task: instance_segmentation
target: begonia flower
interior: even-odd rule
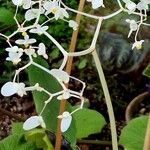
[[[135,11],[136,7],[136,4],[130,0],[123,0],[124,4],[125,2],[125,7],[130,11]]]
[[[129,38],[130,36],[132,33],[132,32],[137,30],[138,29],[138,25],[136,21],[134,20],[127,19],[126,22],[130,24],[130,30],[128,36]]]
[[[37,27],[30,30],[29,32],[32,33],[37,33],[38,35],[42,35],[48,28],[48,26],[42,26],[42,27],[39,25],[37,25]]]
[[[32,1],[30,0],[12,0],[13,4],[17,6],[21,6],[25,9],[29,9],[32,5]]]
[[[9,82],[8,82],[4,84],[1,89],[1,94],[4,96],[11,96],[15,94],[17,94],[22,97],[24,95],[26,95],[25,86],[25,84],[23,83]]]
[[[45,15],[47,15],[51,13],[55,14],[58,9],[60,8],[58,4],[58,1],[45,1],[43,5],[43,8],[46,10]]]
[[[96,9],[102,6],[103,7],[105,7],[103,3],[103,0],[87,0],[87,1],[92,3],[92,8],[95,9]]]
[[[54,16],[56,20],[61,19],[65,18],[63,17],[69,18],[69,15],[67,11],[63,8],[59,8],[54,14]]]
[[[144,41],[145,40],[139,40],[141,41],[136,41],[134,44],[133,42],[132,49],[136,48],[137,50],[142,49],[142,45]]]
[[[150,4],[150,0],[149,1],[149,2],[145,0],[141,0],[137,5],[138,6],[136,6],[138,10],[142,11],[143,10],[148,10],[148,4]]]
[[[34,49],[30,47],[28,49],[24,49],[25,54],[29,56],[33,56],[36,57],[37,56],[35,52],[35,49]]]
[[[26,11],[25,16],[25,20],[30,21],[33,19],[36,19],[37,18],[39,13],[39,9],[30,9]]]
[[[73,30],[77,30],[78,26],[77,22],[73,20],[69,20],[69,27],[73,28]]]
[[[57,98],[58,100],[62,100],[65,99],[65,100],[70,98],[71,96],[69,91],[67,90],[65,90],[63,94],[58,96]]]
[[[61,132],[66,132],[69,128],[71,124],[72,118],[71,114],[69,112],[65,111],[64,113],[63,111],[63,114],[58,116],[58,118],[59,118],[63,119],[61,121],[61,126],[60,129],[61,127]]]
[[[61,82],[68,83],[69,81],[69,77],[68,73],[62,70],[58,69],[54,69],[50,70],[50,73]]]
[[[23,49],[22,48],[18,48],[18,46],[12,46],[14,47],[9,47],[5,49],[6,51],[11,52],[23,52]]]
[[[24,54],[21,52],[10,52],[9,51],[8,56],[6,59],[7,61],[11,61],[14,65],[18,64],[21,60],[21,56]]]
[[[44,127],[42,128],[46,128],[46,126],[42,117],[43,116],[33,116],[29,118],[24,122],[23,127],[24,130],[30,130],[35,128],[39,126]]]
[[[29,39],[29,36],[27,34],[25,37],[24,35],[24,39],[19,39],[15,41],[15,43],[21,45],[25,45],[25,47],[28,47],[30,45],[28,44],[32,44],[36,42],[36,39],[31,38],[33,39]]]
[[[37,52],[39,56],[40,55],[42,56],[46,59],[48,59],[48,55],[46,53],[46,48],[44,44],[42,43],[40,43],[39,46],[39,48]]]

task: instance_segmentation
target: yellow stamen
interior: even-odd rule
[[[28,48],[29,46],[29,44],[27,44],[26,43],[25,48]]]
[[[28,34],[26,32],[22,32],[22,36],[26,36]]]
[[[136,49],[140,50],[141,48],[142,50],[142,45],[141,44],[137,44],[136,47]]]
[[[57,9],[58,8],[52,8],[51,12],[54,14],[56,13]]]

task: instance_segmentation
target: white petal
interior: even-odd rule
[[[69,27],[73,28],[73,30],[77,30],[78,26],[77,22],[73,20],[69,20]]]
[[[96,9],[102,6],[103,7],[104,7],[103,0],[92,0],[92,8],[95,9]]]
[[[40,116],[33,116],[29,118],[24,122],[23,127],[24,130],[29,130],[33,129],[37,127],[41,124],[39,117]]]
[[[25,9],[29,9],[30,8],[32,4],[31,0],[24,0],[23,3],[23,8]]]
[[[62,115],[64,116],[61,121],[61,132],[66,132],[70,126],[71,125],[72,117],[69,112],[64,112]],[[65,118],[65,116],[66,116],[66,117]]]
[[[25,43],[25,40],[19,39],[15,41],[15,43],[21,45]]]
[[[36,39],[29,39],[27,43],[27,44],[31,44],[36,42]]]
[[[59,80],[63,82],[68,83],[69,81],[69,77],[68,73],[62,70],[57,69],[53,69],[50,71],[53,76]]]
[[[131,2],[127,3],[126,4],[127,9],[131,11],[135,11],[136,7],[136,4],[134,2],[130,1]]]
[[[44,44],[42,43],[40,43],[39,46],[39,50],[37,51],[38,53],[38,55],[42,55],[46,54],[46,48]]]
[[[19,6],[21,5],[23,0],[12,0],[13,4]]]
[[[51,3],[47,1],[44,1],[43,7],[45,8],[43,9],[50,10],[51,6]]]
[[[4,96],[10,96],[16,93],[17,91],[17,89],[15,87],[13,82],[8,82],[4,84],[1,89],[1,94]]]
[[[38,11],[40,10],[36,9],[29,9],[25,14],[25,18],[28,22],[29,21],[36,18],[38,14]]]

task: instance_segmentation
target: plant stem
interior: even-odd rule
[[[110,96],[108,88],[105,77],[103,71],[100,60],[97,53],[96,49],[95,49],[92,54],[95,62],[96,66],[99,76],[102,86],[105,98],[108,111],[109,118],[110,122],[111,132],[112,140],[112,144],[113,150],[118,150],[117,136],[116,129],[115,120],[114,113],[112,105]]]
[[[150,150],[150,113],[148,119],[148,120],[146,133],[144,143],[143,150]]]
[[[57,126],[56,139],[55,146],[55,150],[60,150],[61,146],[62,133],[61,132],[60,127],[61,123],[61,119],[58,119]],[[72,35],[71,42],[69,49],[70,52],[74,52],[75,50],[77,39],[78,34],[78,30],[75,31],[74,30]],[[65,71],[70,75],[73,61],[73,57],[69,57],[67,62]],[[66,100],[62,100],[60,103],[59,115],[60,115],[64,112],[66,103]],[[78,10],[81,11],[82,11],[84,6],[85,0],[80,0]],[[76,18],[76,22],[78,23],[79,26],[80,22],[81,14],[77,14]],[[68,86],[67,84],[66,86]]]

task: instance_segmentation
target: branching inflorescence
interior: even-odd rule
[[[142,0],[137,4],[129,0],[117,0],[119,8],[120,9],[107,16],[97,16],[78,11],[68,7],[60,0],[39,0],[35,1],[31,0],[12,0],[13,4],[16,5],[16,12],[14,16],[17,26],[17,30],[8,36],[1,34],[0,35],[4,37],[9,45],[9,47],[5,49],[8,53],[7,61],[11,61],[15,65],[21,62],[23,54],[28,56],[28,63],[22,67],[17,70],[14,76],[13,81],[10,81],[4,84],[1,90],[2,96],[10,96],[14,94],[17,94],[22,97],[22,96],[26,95],[26,92],[35,90],[37,91],[46,93],[49,97],[45,102],[45,104],[39,116],[32,116],[25,122],[23,127],[26,131],[34,128],[40,125],[46,129],[44,121],[41,116],[48,103],[55,97],[59,100],[68,99],[72,96],[81,100],[81,105],[77,109],[72,112],[65,111],[62,115],[57,117],[62,119],[61,131],[64,132],[68,129],[71,123],[72,117],[71,115],[80,109],[82,109],[84,101],[83,94],[85,87],[85,83],[78,79],[67,74],[64,70],[68,57],[72,56],[72,57],[85,55],[91,53],[96,50],[96,45],[97,39],[99,34],[102,21],[113,17],[123,12],[125,12],[131,15],[132,14],[139,16],[140,20],[134,20],[126,19],[126,21],[129,25],[130,29],[128,37],[135,32],[135,40],[131,49],[141,49],[144,40],[138,40],[138,34],[141,26],[144,25],[150,26],[147,22],[147,16],[148,4],[150,4],[150,0]],[[57,21],[58,19],[67,22],[69,27],[70,27],[74,30],[78,29],[78,24],[73,20],[69,20],[69,11],[83,15],[83,16],[98,20],[97,27],[94,34],[93,39],[89,48],[80,52],[67,52],[59,43],[54,37],[47,32],[48,28],[50,28],[48,24],[53,20]],[[17,80],[19,73],[31,65],[33,65],[47,73],[53,76],[61,84],[62,90],[55,93],[51,93],[42,87],[37,83],[34,85],[26,87],[24,83]],[[35,39],[30,37],[30,32],[39,35],[44,35],[59,49],[63,56],[62,63],[58,69],[54,68],[50,70],[39,64],[34,61],[34,57],[42,56],[44,59],[48,59],[48,56],[46,52],[46,47],[44,43],[34,44],[38,41]],[[70,89],[66,86],[70,79],[76,80],[82,84],[82,90],[78,92]],[[106,7],[102,0],[86,0],[91,3],[93,9],[97,9],[100,7]],[[20,24],[17,19],[17,14],[20,7],[25,10],[25,20]],[[21,34],[23,38],[15,40],[15,44],[12,44],[10,39],[11,39],[17,34]],[[108,106],[108,110],[111,124],[116,121],[110,119],[113,114]],[[48,19],[44,22],[39,24],[39,20],[42,15]],[[107,85],[102,88],[106,92]],[[108,98],[106,96],[106,102],[110,103],[109,102]],[[27,26],[30,22],[34,23]],[[103,83],[101,84],[107,84]]]

